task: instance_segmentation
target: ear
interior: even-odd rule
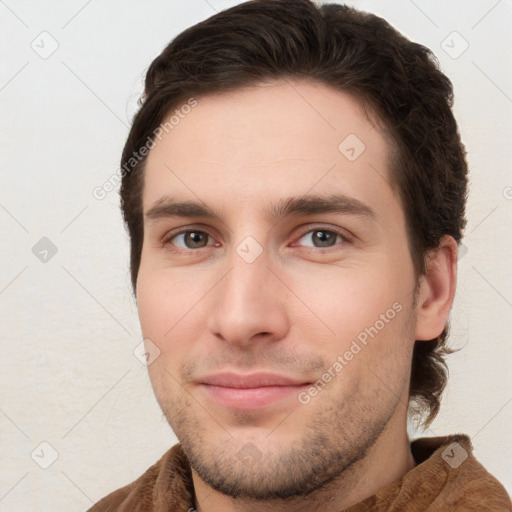
[[[417,309],[417,318],[415,336],[415,340],[431,340],[440,335],[445,327],[455,294],[457,273],[457,255],[458,251],[457,242],[450,235],[445,235],[441,240],[438,248],[432,251],[427,255],[426,274],[421,277],[418,294]]]

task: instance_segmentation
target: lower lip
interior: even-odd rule
[[[297,397],[298,393],[309,386],[309,384],[284,386],[270,386],[254,388],[233,388],[203,384],[202,387],[211,398],[219,404],[229,408],[243,410],[257,409],[262,408],[291,397]]]

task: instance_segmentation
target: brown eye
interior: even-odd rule
[[[305,246],[317,248],[327,247],[333,247],[338,239],[341,241],[345,241],[344,236],[340,233],[331,230],[317,229],[313,229],[303,234],[299,240],[309,240],[311,244],[304,244]]]
[[[176,234],[175,234],[167,238],[164,242],[165,245],[171,244],[179,249],[187,250],[200,249],[207,246],[209,237],[211,238],[206,232],[197,230],[189,230]]]

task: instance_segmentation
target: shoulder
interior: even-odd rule
[[[455,434],[447,437],[417,439],[412,446],[413,452],[420,460],[430,452],[428,467],[425,468],[439,479],[441,484],[440,492],[437,498],[443,505],[443,510],[483,511],[488,510],[508,512],[512,511],[512,503],[506,490],[500,482],[492,475],[486,469],[473,455],[473,446],[469,437],[464,434]]]
[[[158,503],[164,498],[167,503],[171,496],[177,501],[181,501],[190,499],[188,491],[190,476],[188,463],[178,443],[171,448],[153,465],[144,472],[139,478],[127,485],[114,491],[103,498],[90,508],[87,512],[132,512],[157,510]]]

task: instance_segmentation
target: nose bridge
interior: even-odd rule
[[[260,224],[261,220],[255,217],[252,213],[246,212],[246,214],[241,214],[233,230],[233,243],[227,257],[230,271],[225,284],[226,290],[234,300],[238,297],[241,301],[256,299],[268,289],[261,285],[265,283],[268,284],[269,276],[273,274],[270,269],[272,265],[272,257],[269,247],[270,234]]]
[[[223,289],[223,299],[230,307],[232,311],[236,311],[240,314],[250,308],[254,314],[263,308],[270,295],[277,299],[276,293],[270,294],[270,290],[273,286],[271,278],[272,274],[269,250],[265,248],[251,236],[244,239],[234,248],[229,258],[230,271],[226,278]]]
[[[273,338],[279,338],[283,335],[288,324],[287,317],[279,287],[284,285],[273,275],[271,256],[270,251],[261,244],[253,237],[247,236],[238,245],[234,246],[227,263],[229,271],[217,286],[213,297],[214,305],[209,327],[211,331],[232,343],[246,343],[256,334],[267,333]]]

